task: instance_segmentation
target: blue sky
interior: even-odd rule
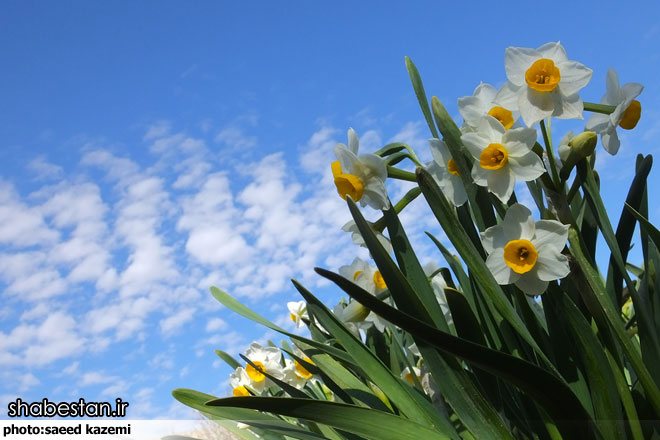
[[[131,403],[127,414],[134,418],[187,418],[190,414],[170,397],[172,388],[185,387],[225,396],[229,371],[212,352],[217,348],[237,354],[253,340],[281,339],[220,307],[207,292],[211,284],[223,288],[272,320],[292,329],[285,303],[298,299],[288,279],[295,276],[332,305],[341,295],[312,273],[314,265],[335,269],[363,253],[340,228],[350,216],[333,188],[329,168],[334,144],[345,141],[348,126],[359,132],[362,152],[372,151],[391,141],[409,142],[423,159],[429,160],[428,135],[403,62],[410,55],[422,74],[428,95],[437,95],[460,122],[455,99],[470,94],[481,80],[499,87],[504,81],[504,51],[507,46],[535,47],[560,39],[570,57],[595,70],[592,81],[580,94],[585,101],[598,102],[604,92],[607,67],[616,68],[622,83],[642,82],[642,119],[634,131],[622,133],[622,149],[614,158],[599,150],[599,165],[608,205],[617,218],[633,172],[636,152],[657,153],[660,130],[660,9],[655,2],[637,2],[635,8],[621,9],[619,2],[518,4],[415,2],[334,2],[332,6],[314,2],[62,2],[0,1],[0,52],[5,60],[0,72],[0,413],[6,415],[6,402],[21,396],[24,400],[113,400],[118,396]],[[422,203],[414,203],[402,217],[424,262],[439,259],[422,231],[440,232]],[[556,141],[570,128],[582,131],[584,120],[553,124]],[[392,181],[387,188],[395,201],[408,187]],[[652,202],[651,219],[660,219],[660,208]],[[658,183],[658,172],[653,170],[652,187]]]

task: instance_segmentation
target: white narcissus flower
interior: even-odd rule
[[[339,268],[339,274],[352,281],[359,286],[373,295],[380,293],[387,288],[386,284],[379,270],[375,267],[364,261],[356,257],[350,266],[343,266]],[[360,328],[368,329],[373,324],[380,331],[384,330],[386,321],[360,304],[359,302],[351,301],[346,308],[341,311],[340,319],[345,322],[357,322]]]
[[[296,324],[297,328],[301,327],[306,324],[302,319],[309,320],[309,317],[307,311],[307,305],[305,301],[300,301],[296,302],[288,302],[287,307],[290,313],[290,317],[292,321]]]
[[[248,375],[243,367],[238,367],[234,372],[230,374],[229,382],[233,390],[232,392],[233,396],[249,396],[250,394],[248,391],[247,386],[252,387],[255,391],[260,392],[263,390],[264,385],[264,381],[256,382],[252,381]]]
[[[498,283],[502,285],[514,284],[528,295],[539,295],[546,291],[549,281],[563,278],[569,274],[568,258],[561,253],[567,240],[569,226],[553,220],[541,220],[535,223],[529,209],[520,204],[514,204],[507,211],[504,219],[501,224],[491,227],[482,233],[482,243],[488,255],[486,263]]]
[[[351,220],[342,227],[343,231],[351,233],[351,238],[354,244],[358,245],[362,247],[367,247],[363,238],[354,220]],[[369,225],[381,244],[386,250],[388,253],[392,253],[392,246],[390,240],[386,237],[379,231],[375,230],[372,223],[369,223]]]
[[[385,181],[387,177],[387,167],[384,159],[374,154],[357,155],[359,146],[358,136],[351,127],[348,131],[348,146],[339,142],[333,149],[338,160],[331,164],[334,181],[338,192],[344,200],[348,194],[355,201],[360,202],[361,206],[368,206],[378,210],[388,209],[390,205],[385,188]]]
[[[455,206],[459,206],[463,204],[467,201],[467,196],[457,165],[444,141],[433,137],[429,142],[434,161],[428,166],[428,170],[436,180],[447,197]]]
[[[506,130],[494,117],[486,116],[480,122],[475,132],[466,133],[461,136],[462,142],[475,159],[472,170],[472,177],[475,183],[480,186],[486,186],[490,192],[494,193],[502,202],[506,203],[512,194],[516,178],[525,181],[535,180],[546,171],[540,157],[531,150],[536,141],[537,135],[536,130],[529,128],[521,128]]]
[[[487,115],[495,117],[507,130],[513,127],[515,122],[519,115],[517,111],[513,111],[496,104],[495,99],[497,93],[497,89],[491,85],[486,83],[480,83],[475,90],[473,96],[466,96],[458,99],[458,109],[464,120],[465,124],[472,127],[476,127],[481,119]]]
[[[254,382],[258,384],[262,387],[270,382],[263,373],[264,372],[274,377],[280,379],[283,375],[281,363],[282,357],[281,351],[277,348],[273,347],[263,347],[256,342],[253,342],[245,353],[245,355],[249,360],[263,371],[260,371],[249,364],[246,365],[245,370],[248,377]]]
[[[497,94],[494,101],[505,108],[519,111],[525,124],[530,127],[546,117],[553,116],[561,119],[582,118],[583,103],[578,93],[591,80],[592,70],[575,61],[568,60],[564,49],[559,42],[549,42],[536,49],[516,47],[508,47],[505,52],[505,69],[508,81]]]
[[[641,104],[635,98],[643,91],[643,85],[636,83],[628,83],[619,88],[618,74],[611,68],[607,71],[606,84],[607,91],[602,98],[600,102],[602,104],[616,106],[615,110],[609,115],[597,113],[593,113],[586,125],[586,130],[593,131],[600,134],[603,146],[607,152],[613,155],[617,153],[620,146],[620,142],[616,130],[617,126],[629,130],[634,128],[639,120],[641,115]]]

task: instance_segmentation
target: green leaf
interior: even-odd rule
[[[384,363],[376,356],[354,335],[313,295],[296,281],[292,280],[296,288],[308,303],[308,311],[312,313],[325,329],[330,332],[352,357],[358,361],[367,378],[378,386],[382,391],[399,409],[406,417],[419,423],[432,426],[449,437],[456,437],[454,430],[447,420],[441,417],[435,408],[425,399],[402,379],[393,375]]]
[[[325,437],[305,430],[293,424],[269,414],[264,413],[256,410],[237,407],[214,407],[205,405],[207,402],[218,399],[217,397],[192,390],[186,389],[175,389],[172,393],[175,399],[188,406],[201,412],[207,417],[213,419],[226,419],[247,424],[253,427],[303,440],[314,440],[325,439]],[[257,397],[249,397],[249,399],[260,399]]]
[[[234,370],[240,367],[241,367],[241,365],[237,360],[227,353],[221,350],[215,350],[216,355],[217,355],[230,366]]]
[[[429,107],[428,101],[426,95],[420,75],[414,63],[407,57],[405,57],[406,66],[416,95],[420,106],[433,137],[438,138],[438,133],[434,124]]]
[[[392,414],[351,405],[326,401],[318,401],[303,399],[268,397],[236,397],[208,401],[206,406],[219,407],[234,407],[247,408],[260,411],[277,413],[286,416],[309,420],[327,425],[362,436],[368,439],[381,440],[422,439],[428,440],[439,439],[446,439],[447,435],[434,429]]]
[[[377,314],[441,351],[454,355],[519,387],[521,391],[533,397],[555,421],[564,435],[571,438],[599,438],[598,431],[590,417],[580,402],[564,382],[549,372],[529,362],[452,335],[431,327],[417,319],[390,306],[374,297],[361,288],[349,288],[346,279],[332,272],[317,268],[316,271],[341,287],[355,299]]]
[[[591,288],[594,297],[599,303],[609,323],[612,330],[622,346],[642,385],[650,402],[655,410],[657,415],[660,415],[660,392],[644,363],[637,348],[626,333],[617,309],[613,305],[610,297],[606,291],[601,278],[586,258],[581,248],[578,233],[574,228],[570,228],[568,237],[569,239],[571,253],[581,267],[582,272]]]
[[[332,347],[287,331],[266,319],[242,304],[225,292],[215,287],[211,287],[210,289],[213,296],[221,303],[234,312],[255,322],[298,341],[304,342],[327,353],[336,358],[352,364],[354,363],[353,359],[345,352],[336,348]]]
[[[417,260],[393,209],[384,213],[395,252],[403,270],[400,270],[380,243],[355,204],[349,197],[347,201],[349,208],[365,242],[398,306],[428,323],[432,323],[444,330],[449,329],[427,278]],[[494,438],[499,439],[508,438],[509,434],[503,422],[493,406],[486,400],[456,360],[450,357],[446,357],[424,344],[417,345],[431,372],[436,377],[444,377],[443,381],[439,382],[438,386],[449,403],[466,427],[476,436],[482,439]],[[346,286],[350,288],[358,288],[350,281]]]
[[[554,366],[540,348],[522,321],[487,267],[484,260],[472,243],[456,217],[451,207],[432,177],[424,169],[418,168],[417,173],[418,181],[423,194],[448,237],[472,273],[501,315],[534,350],[541,359],[551,368],[556,371]]]

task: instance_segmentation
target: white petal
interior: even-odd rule
[[[567,60],[567,56],[563,47],[559,42],[549,42],[536,49],[541,54],[543,58],[548,58],[552,60],[556,64]]]
[[[378,180],[374,180],[374,183],[364,187],[362,199],[360,201],[361,206],[369,206],[374,209],[379,210],[384,210],[389,208],[390,204],[384,184]]]
[[[526,155],[519,157],[509,157],[509,166],[515,175],[516,179],[519,179],[523,181],[529,181],[537,178],[547,171],[546,170],[541,159],[537,154],[530,151]]]
[[[504,255],[503,247],[499,249],[495,249],[493,253],[489,254],[486,261],[488,267],[498,284],[503,285],[507,285],[517,281],[520,275],[515,272],[505,264]]]
[[[561,95],[561,93],[554,93],[555,103],[555,107],[552,116],[562,119],[583,119],[582,114],[584,109],[582,100],[578,94],[567,96]]]
[[[515,183],[515,179],[508,166],[506,166],[497,170],[490,170],[488,177],[487,176],[488,189],[498,197],[502,202],[507,203],[513,191]]]
[[[450,199],[455,206],[460,206],[464,204],[467,200],[467,196],[462,180],[459,176],[452,175],[448,173],[449,175],[445,181],[444,189],[448,194]]]
[[[502,225],[504,236],[507,242],[512,240],[523,239],[531,240],[535,233],[535,223],[532,217],[530,210],[522,204],[516,203],[507,210],[504,220],[501,225]]]
[[[489,115],[485,115],[478,126],[479,132],[483,133],[485,137],[489,138],[489,143],[502,143],[502,138],[506,132],[506,130],[499,120]]]
[[[626,99],[633,99],[637,97],[642,92],[644,88],[642,84],[636,83],[628,83],[623,85],[621,89],[626,97]]]
[[[478,98],[474,96],[467,96],[458,99],[458,109],[463,118],[467,124],[474,126],[478,123],[479,119],[484,116],[487,112],[484,108],[482,101]]]
[[[508,241],[501,224],[490,227],[481,234],[481,239],[485,250],[488,254],[492,253],[495,249],[500,248],[504,248]]]
[[[564,95],[569,96],[577,93],[588,84],[592,76],[593,71],[582,64],[575,61],[565,61],[557,65],[557,67],[560,71],[561,78],[558,87]]]
[[[541,57],[538,51],[530,48],[510,47],[505,50],[505,69],[508,80],[516,86],[521,86],[525,85],[525,72],[533,63]]]
[[[518,104],[522,119],[528,127],[551,115],[554,109],[554,103],[552,95],[552,92],[538,92],[526,86],[526,92],[519,95]]]
[[[488,107],[493,102],[494,98],[497,93],[497,89],[491,85],[487,83],[481,82],[475,89],[473,96],[477,97],[482,103],[484,107]]]
[[[368,167],[372,175],[376,177],[380,180],[384,182],[387,178],[387,166],[384,159],[374,154],[366,154],[358,156],[362,165]]]
[[[532,242],[539,252],[543,251],[547,248],[552,249],[556,252],[559,252],[564,249],[567,239],[569,226],[554,220],[541,220],[536,223],[536,231],[534,240]]]
[[[588,131],[593,131],[597,133],[600,133],[607,130],[610,123],[610,119],[609,115],[598,113],[593,113],[586,123],[585,130]]]
[[[507,131],[502,138],[502,144],[504,144],[508,154],[511,157],[519,157],[528,154],[533,147],[537,139],[537,130],[530,128],[520,128],[514,129],[512,128]]]
[[[350,151],[357,155],[358,154],[359,144],[358,138],[357,134],[354,129],[350,128],[349,127],[348,134],[348,140],[349,142],[348,147]]]
[[[484,148],[488,146],[490,142],[488,138],[484,136],[482,132],[472,132],[461,135],[461,140],[466,148],[475,159],[479,160],[482,152]]]
[[[620,142],[616,130],[610,130],[612,131],[605,132],[601,134],[601,141],[605,150],[611,155],[615,155],[618,151],[620,147]]]
[[[543,281],[551,281],[563,278],[568,275],[570,271],[568,261],[566,256],[547,247],[544,252],[539,252],[538,258],[534,268],[536,271],[536,276]]]
[[[488,170],[481,167],[478,162],[474,162],[471,174],[473,180],[477,185],[482,186],[488,186],[488,179],[492,171],[493,170]]]
[[[548,281],[543,281],[532,275],[532,271],[522,275],[514,284],[526,294],[535,296],[544,293],[548,285]]]
[[[346,145],[339,143],[334,148],[334,152],[336,156],[340,162],[341,167],[344,174],[351,174],[355,172],[354,165],[358,160],[357,156],[346,147]]]
[[[620,88],[619,85],[619,80],[617,72],[613,68],[609,68],[606,77],[606,88],[607,92],[606,96],[613,97],[617,95]]]
[[[516,86],[510,82],[506,82],[498,92],[494,99],[494,103],[513,112],[518,110],[518,96],[523,90],[522,86]]]
[[[431,152],[435,161],[442,167],[446,167],[447,163],[452,157],[445,143],[441,140],[436,138],[428,139],[430,146]]]

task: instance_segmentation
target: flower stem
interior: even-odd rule
[[[388,177],[400,180],[416,182],[415,174],[410,172],[399,169],[388,165],[387,167]]]
[[[560,182],[555,161],[554,152],[553,152],[551,135],[550,126],[550,118],[548,118],[548,129],[546,130],[545,124],[543,120],[540,121],[540,125],[547,153],[552,175],[554,185],[557,192],[560,188]]]
[[[583,103],[584,109],[585,111],[589,111],[599,113],[605,114],[609,114],[613,113],[616,108],[616,106],[607,105],[603,104],[598,104],[586,102]]]

